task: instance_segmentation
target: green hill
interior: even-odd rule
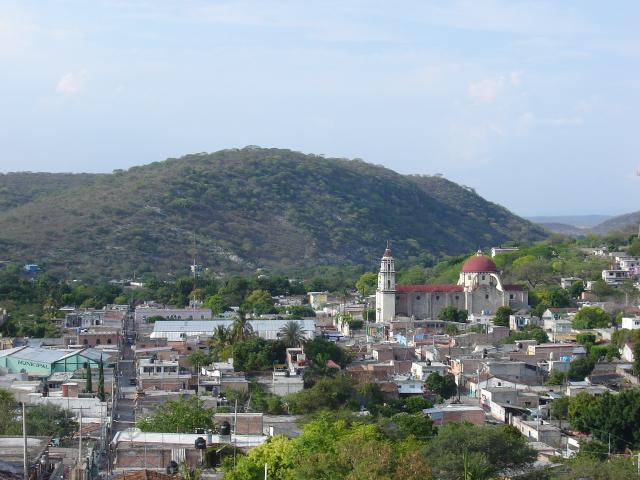
[[[69,188],[89,183],[99,176],[94,174],[52,173],[16,172],[18,173],[12,173],[0,174],[0,212],[6,211],[57,191],[62,191]]]
[[[533,240],[545,237],[542,229],[479,197],[472,190],[436,176],[405,176],[388,169],[355,160],[331,159],[286,150],[249,147],[206,154],[196,154],[103,175],[88,176],[83,182],[36,195],[28,202],[0,213],[0,250],[8,259],[41,263],[51,270],[65,270],[72,274],[94,273],[104,276],[130,276],[133,272],[184,273],[192,258],[194,232],[197,240],[198,262],[216,270],[247,270],[264,267],[280,271],[319,265],[356,265],[375,266],[387,239],[393,240],[394,250],[400,258],[462,253],[512,240]]]

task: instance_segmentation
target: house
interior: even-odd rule
[[[322,292],[307,292],[309,303],[314,310],[316,310],[327,304],[329,300],[329,292],[326,291]]]
[[[620,270],[625,270],[629,271],[633,275],[638,273],[640,269],[640,257],[625,257],[618,260],[618,265]]]
[[[491,256],[492,258],[499,254],[510,253],[516,252],[520,249],[517,247],[492,247],[491,250]]]
[[[24,459],[23,454],[23,444],[26,449],[26,453],[28,476],[28,480],[37,480],[48,479],[56,466],[53,461],[49,459],[49,449],[50,437],[32,436],[26,438],[26,446],[22,436],[0,436],[0,478],[4,479],[23,478]]]
[[[485,421],[485,414],[483,409],[476,405],[453,404],[449,404],[443,407],[435,407],[423,410],[424,414],[430,417],[434,424],[438,426],[453,422],[459,423],[464,422],[468,422],[477,425],[482,425]]]
[[[618,270],[602,270],[602,278],[607,284],[612,285],[619,285],[623,283],[627,279],[631,278],[630,271],[617,269]]]
[[[633,362],[635,359],[633,351],[633,345],[628,343],[624,343],[626,344],[620,349],[621,359],[626,361],[629,362]]]
[[[267,439],[267,435],[244,435],[238,434],[222,435],[206,433],[200,434],[190,434],[142,432],[138,429],[132,428],[116,432],[111,443],[111,449],[113,456],[114,473],[135,469],[148,469],[165,470],[170,461],[174,461],[179,464],[184,462],[192,469],[201,463],[201,452],[195,448],[195,441],[199,438],[205,439],[207,446],[215,445],[219,448],[224,445],[228,445],[231,449],[236,448],[243,452],[263,444]]]
[[[544,323],[548,320],[557,320],[563,318],[567,318],[573,315],[578,312],[578,308],[573,308],[567,307],[569,308],[549,308],[544,311],[541,317]],[[545,325],[545,329],[547,328]]]
[[[137,375],[138,381],[138,388],[144,390],[153,390],[174,391],[187,390],[190,384],[192,376],[190,372],[183,369],[179,366],[178,360],[158,360],[153,357],[149,358],[143,358],[138,361]]]
[[[412,362],[411,369],[411,375],[419,380],[426,380],[431,373],[436,373],[441,376],[445,376],[450,368],[446,364],[438,362],[433,362],[427,361],[425,362],[419,361],[415,362]]]
[[[568,289],[572,287],[575,282],[582,282],[582,279],[578,277],[562,277],[560,281],[561,288],[566,289]]]
[[[66,338],[67,346],[71,344],[80,345],[87,347],[112,346],[117,348],[120,344],[121,333],[119,329],[90,328],[75,335]]]
[[[235,372],[232,363],[215,363],[211,366],[200,368],[198,392],[210,392],[213,397],[217,396],[226,390],[248,391],[249,383],[244,374]],[[231,368],[227,368],[230,364]]]
[[[512,330],[516,330],[518,331],[530,325],[535,326],[541,326],[542,322],[539,317],[528,314],[521,313],[517,313],[509,316],[509,328]]]
[[[637,316],[633,317],[622,317],[621,328],[631,330],[640,329],[640,316]]]
[[[540,401],[539,395],[535,393],[506,387],[493,387],[491,388],[484,388],[480,390],[480,399],[482,404],[490,408],[493,402],[525,408],[537,408]]]

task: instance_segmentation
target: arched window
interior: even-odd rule
[[[96,345],[100,345],[101,344],[101,340],[99,339],[100,338],[96,339]]]
[[[108,338],[107,340],[107,344],[112,344],[111,338]]]

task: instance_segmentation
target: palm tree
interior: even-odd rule
[[[253,329],[243,310],[240,310],[238,315],[235,319],[232,328],[231,337],[234,342],[239,342],[243,341],[249,337],[253,333]]]
[[[230,344],[231,338],[231,330],[223,325],[218,325],[214,330],[212,338],[209,339],[209,345],[213,348],[222,348]]]
[[[300,346],[304,338],[304,333],[302,327],[300,323],[294,320],[289,320],[280,330],[280,339],[282,340],[286,347],[296,347]]]

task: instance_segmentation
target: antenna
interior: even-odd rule
[[[196,289],[197,266],[196,260],[197,250],[196,237],[196,233],[194,230],[193,235],[193,261],[191,266],[193,275],[193,288],[192,292],[195,293]],[[195,300],[195,295],[191,301],[194,312],[196,307]]]

